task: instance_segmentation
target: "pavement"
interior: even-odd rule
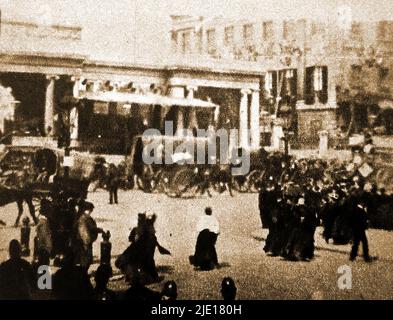
[[[88,195],[88,200],[95,204],[93,215],[97,222],[98,226],[111,231],[113,265],[115,276],[110,283],[110,287],[116,290],[123,290],[128,287],[114,266],[114,259],[127,248],[129,231],[136,224],[137,214],[151,208],[159,216],[156,223],[157,237],[160,244],[171,251],[172,256],[163,256],[156,251],[156,264],[163,282],[149,286],[158,291],[166,280],[175,280],[178,284],[178,299],[220,299],[220,285],[223,277],[230,276],[236,281],[239,299],[393,299],[393,233],[381,230],[369,230],[368,235],[371,255],[378,256],[378,260],[372,263],[364,263],[360,257],[354,262],[349,262],[350,245],[340,246],[325,243],[320,234],[322,230],[318,229],[316,233],[316,249],[314,261],[306,262],[290,262],[278,257],[267,256],[262,249],[268,231],[262,230],[258,210],[258,194],[237,194],[233,197],[227,194],[200,197],[193,199],[172,199],[163,194],[146,194],[140,191],[120,191],[119,196],[120,205],[108,205],[108,193],[100,190]],[[196,222],[203,213],[206,206],[211,206],[220,223],[221,232],[217,242],[217,250],[221,268],[210,271],[197,271],[189,264],[188,257],[193,253],[197,235],[195,229]],[[12,227],[17,211],[16,203],[0,208],[0,218],[8,225],[0,227],[0,261],[7,259],[7,249],[9,241],[14,238],[20,239],[20,229]],[[338,288],[339,268],[344,265],[350,266],[352,275],[352,289],[343,290]],[[94,245],[95,264],[91,266],[90,272],[93,273],[98,266],[101,236]]]

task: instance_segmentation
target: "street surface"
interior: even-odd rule
[[[379,257],[378,261],[371,264],[364,263],[360,256],[354,263],[348,261],[350,246],[327,245],[320,235],[322,229],[317,229],[315,259],[310,262],[288,262],[279,257],[269,257],[262,250],[267,232],[261,230],[258,209],[258,194],[237,194],[232,198],[227,194],[201,197],[194,199],[172,199],[163,194],[146,194],[140,191],[120,191],[119,196],[120,205],[108,205],[108,194],[104,191],[100,190],[89,194],[88,199],[96,205],[93,214],[98,226],[111,231],[112,252],[113,260],[128,246],[128,237],[130,230],[136,223],[137,213],[150,209],[157,213],[158,217],[156,224],[157,236],[160,244],[171,251],[172,256],[161,256],[156,250],[156,262],[160,274],[165,280],[176,280],[178,287],[178,299],[220,299],[220,285],[223,277],[229,276],[234,279],[238,288],[238,299],[393,299],[393,233],[380,230],[369,230],[368,235],[371,255]],[[188,261],[188,256],[193,254],[196,238],[195,226],[198,218],[203,214],[205,206],[211,206],[221,225],[221,233],[217,242],[217,250],[221,268],[211,271],[195,271]],[[16,203],[0,208],[0,219],[7,223],[6,227],[0,226],[0,261],[7,259],[8,242],[13,238],[20,239],[20,229],[12,227],[17,211]],[[352,267],[352,290],[339,290],[337,283],[339,277],[338,268],[345,264]],[[116,290],[124,290],[127,286],[112,262],[115,275],[109,286]],[[92,274],[98,265],[101,235],[94,246],[95,264],[89,269]],[[160,291],[163,282],[149,286]]]

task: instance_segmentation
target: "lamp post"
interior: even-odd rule
[[[290,165],[289,158],[289,143],[294,133],[291,129],[291,122],[289,117],[291,112],[290,107],[287,106],[284,110],[280,111],[283,113],[284,117],[283,135],[285,135],[281,138],[284,142],[284,150],[285,160],[286,170],[288,170]]]
[[[62,99],[61,103],[63,106],[63,112],[58,113],[58,119],[60,126],[60,131],[58,134],[58,148],[64,148],[64,177],[69,179],[70,169],[70,163],[69,163],[71,140],[71,121],[70,117],[71,109],[77,106],[78,100],[71,96],[67,96]]]

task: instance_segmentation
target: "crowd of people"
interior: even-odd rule
[[[132,273],[131,279],[126,280],[129,286],[126,290],[120,291],[114,291],[108,287],[109,281],[113,275],[113,271],[110,264],[100,264],[94,273],[94,282],[91,281],[86,269],[79,264],[75,264],[75,257],[72,251],[68,252],[59,269],[53,274],[50,287],[40,287],[40,279],[41,275],[38,269],[42,266],[48,266],[50,262],[50,258],[45,250],[40,250],[37,259],[31,264],[22,257],[22,248],[18,240],[14,239],[9,243],[9,259],[0,265],[0,300],[20,300],[43,299],[48,300],[52,299],[65,300],[127,300],[145,303],[158,302],[162,300],[171,301],[178,299],[178,288],[175,281],[166,281],[163,285],[161,291],[156,291],[147,287],[140,273]],[[229,277],[225,277],[222,281],[220,291],[223,300],[230,301],[236,300],[237,288],[233,279]]]
[[[262,225],[269,230],[264,250],[274,256],[280,256],[290,260],[311,260],[314,256],[314,237],[317,226],[323,226],[323,236],[327,243],[332,239],[335,244],[347,244],[352,241],[351,261],[356,259],[360,242],[363,246],[363,256],[366,261],[372,261],[372,257],[369,255],[366,231],[370,219],[377,214],[377,207],[380,201],[385,195],[385,191],[367,182],[365,178],[354,168],[350,168],[344,163],[333,162],[329,163],[318,159],[310,160],[291,160],[288,170],[279,176],[270,176],[262,183],[259,195],[259,207]]]
[[[88,271],[93,262],[93,245],[100,233],[107,242],[111,234],[98,227],[91,214],[94,210],[94,204],[85,200],[85,196],[60,189],[53,193],[51,199],[42,199],[34,243],[34,255],[32,264],[21,258],[22,248],[18,240],[12,240],[9,247],[10,259],[0,265],[0,299],[29,299],[36,295],[60,299],[86,299],[107,300],[122,299],[144,301],[177,300],[177,284],[171,280],[165,283],[161,292],[150,290],[147,285],[161,281],[156,266],[154,257],[156,249],[162,254],[171,255],[170,251],[158,243],[155,227],[156,215],[149,210],[138,214],[138,222],[128,236],[129,245],[115,261],[115,266],[124,276],[129,288],[120,294],[109,289],[108,284],[113,274],[110,256],[102,260],[94,275],[94,288],[91,282]],[[304,159],[300,160],[276,157],[266,165],[263,177],[259,182],[259,208],[262,227],[269,230],[263,250],[270,256],[279,256],[292,261],[308,261],[314,258],[315,245],[314,240],[317,227],[322,225],[325,242],[333,240],[334,244],[347,244],[352,241],[350,260],[356,260],[360,243],[362,243],[364,260],[370,262],[374,259],[369,253],[366,232],[370,218],[377,214],[377,206],[386,196],[385,191],[366,181],[358,167],[333,160],[328,162],[318,159]],[[197,236],[194,254],[189,257],[189,261],[196,269],[206,271],[219,267],[217,252],[215,247],[220,231],[219,221],[214,217],[211,207],[207,207],[196,225]],[[105,184],[109,192],[109,204],[118,203],[117,191],[121,184],[121,171],[112,164],[100,174],[102,168],[98,162],[94,172],[97,177],[106,177]],[[53,289],[46,292],[37,287],[40,266],[49,265],[51,258],[58,269],[53,276]],[[229,300],[235,299],[237,290],[233,279],[224,277],[221,290],[223,298]]]
[[[9,253],[10,259],[0,264],[0,299],[24,299],[95,300],[116,300],[121,299],[148,302],[177,299],[177,284],[173,281],[165,282],[160,293],[152,290],[146,285],[162,282],[162,278],[158,274],[154,257],[157,248],[160,254],[171,255],[170,251],[159,244],[156,236],[155,223],[157,216],[149,210],[138,214],[138,223],[131,231],[128,238],[130,244],[123,253],[116,258],[114,264],[124,276],[125,281],[130,286],[124,291],[116,292],[108,288],[109,281],[113,275],[110,252],[106,252],[101,245],[101,255],[100,264],[94,273],[94,287],[89,277],[89,269],[93,262],[93,245],[100,232],[104,240],[101,244],[110,239],[110,233],[98,228],[96,222],[91,216],[94,206],[91,202],[63,192],[53,195],[53,200],[43,199],[41,202],[39,219],[34,240],[34,251],[32,264],[23,259],[23,245],[17,240],[11,240],[9,247]],[[190,257],[190,263],[200,270],[210,270],[219,266],[215,245],[219,232],[219,222],[212,214],[212,209],[208,206],[198,222],[196,228],[198,236],[194,255]],[[222,280],[221,294],[224,300],[235,300],[237,290],[233,279],[227,277]],[[40,268],[50,266],[52,258],[55,267],[59,269],[52,275],[50,288],[40,286],[45,272]]]
[[[93,243],[97,240],[98,234],[104,232],[102,229],[98,228],[96,222],[91,216],[94,209],[93,203],[87,201],[77,195],[72,195],[62,191],[54,193],[51,200],[46,198],[42,199],[39,210],[40,214],[36,230],[36,236],[34,239],[34,246],[35,256],[40,250],[46,251],[49,256],[54,258],[57,265],[61,259],[72,251],[73,259],[85,269],[88,270],[93,261],[93,250],[92,252]]]

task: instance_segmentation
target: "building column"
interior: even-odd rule
[[[178,54],[179,52],[178,36],[178,32],[174,31],[171,31],[170,38],[171,36],[171,49],[173,54]]]
[[[198,128],[197,118],[196,113],[196,109],[194,108],[190,108],[189,113],[189,128],[193,129],[194,128]],[[194,99],[194,94],[196,90],[197,92],[198,87],[194,86],[188,86],[187,89],[187,99]]]
[[[75,145],[77,140],[78,140],[79,124],[79,112],[77,107],[73,107],[70,112],[70,133],[71,145]]]
[[[252,92],[251,109],[250,121],[251,129],[250,127],[251,135],[251,147],[254,149],[258,149],[260,146],[260,91],[258,90],[253,90]]]
[[[187,86],[187,99],[194,99],[194,94],[196,90],[197,92],[198,87],[194,86]]]
[[[239,131],[240,139],[239,137],[240,147],[247,148],[249,147],[248,124],[248,111],[247,113],[248,105],[248,94],[250,94],[250,90],[246,89],[242,89],[244,90],[241,90],[241,97],[239,113]]]
[[[77,107],[76,106],[71,109],[70,114],[70,132],[71,146],[75,146],[77,145],[77,141],[79,137],[78,132],[79,134],[79,111]],[[78,98],[79,98],[80,91],[82,91],[86,90],[86,85],[81,83],[84,79],[78,76],[73,76],[71,79],[72,82],[74,82],[73,89],[73,97],[77,99]]]
[[[52,136],[53,136],[54,128],[54,120],[55,98],[55,81],[59,79],[59,76],[55,75],[46,75],[47,83],[45,101],[44,125],[44,129],[46,134]],[[48,129],[51,128],[50,130]]]
[[[185,94],[185,87],[180,85],[171,85],[169,88],[169,96],[173,98],[183,98],[184,100]],[[178,106],[177,119],[177,125],[175,129],[175,134],[179,136],[183,134],[182,133],[184,126],[184,112],[183,108],[179,107]]]

